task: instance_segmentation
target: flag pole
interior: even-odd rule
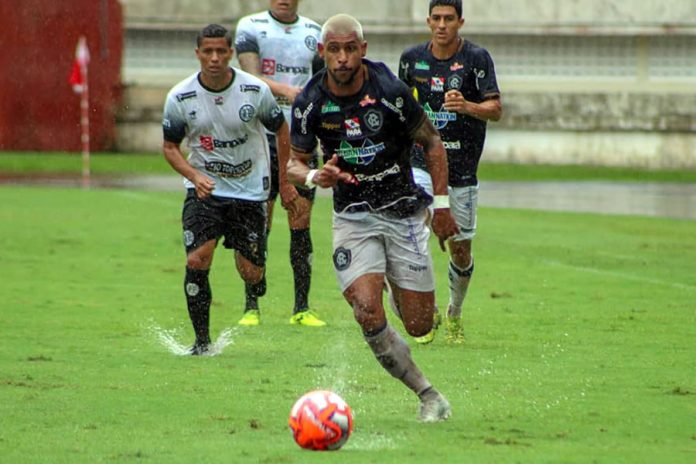
[[[89,99],[89,89],[88,68],[89,58],[85,59],[84,58],[80,60],[80,69],[83,80],[83,90],[81,94],[81,100],[80,104],[81,110],[81,134],[82,156],[82,184],[84,188],[89,188],[91,176],[90,161],[90,122]],[[86,42],[86,38],[82,36],[79,41],[82,42],[84,53],[89,57],[89,53]]]

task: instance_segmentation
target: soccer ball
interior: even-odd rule
[[[297,400],[292,407],[288,423],[293,433],[294,440],[302,448],[313,450],[337,450],[345,444],[351,434],[353,426],[352,412],[347,403],[339,396],[333,392],[322,390],[316,390],[307,393]]]

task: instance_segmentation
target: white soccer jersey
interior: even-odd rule
[[[188,160],[191,165],[216,181],[213,196],[259,201],[267,200],[270,186],[270,160],[269,149],[264,127],[271,132],[277,131],[285,119],[267,84],[256,77],[233,67],[234,76],[230,85],[221,91],[212,91],[201,84],[197,73],[180,82],[168,93],[164,108],[163,125],[164,139],[178,144],[187,136],[190,150]],[[184,185],[188,188],[195,188],[188,179],[184,179]]]
[[[321,28],[317,23],[300,15],[294,23],[283,23],[273,18],[268,10],[241,18],[237,24],[235,40],[235,48],[238,55],[247,52],[253,52],[259,55],[261,62],[261,69],[263,76],[278,82],[294,86],[303,87],[309,80],[313,74],[313,63],[318,55],[318,44],[320,40]],[[278,102],[285,113],[286,119],[290,121],[291,104],[284,98],[278,98]]]

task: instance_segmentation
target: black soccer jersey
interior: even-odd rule
[[[338,97],[332,94],[325,85],[326,69],[317,73],[294,102],[292,111],[291,140],[293,147],[300,151],[310,153],[315,147],[319,138],[325,161],[338,154],[338,165],[342,170],[353,173],[358,182],[357,186],[340,182],[334,188],[334,211],[340,212],[378,211],[403,217],[413,214],[430,203],[431,197],[414,183],[411,171],[410,151],[414,141],[413,133],[424,121],[425,113],[412,96],[409,88],[402,82],[382,63],[375,63],[364,59],[363,63],[367,66],[368,75],[359,93],[350,97]]]
[[[449,90],[459,90],[468,101],[479,103],[485,100],[498,97],[500,93],[497,84],[493,61],[486,50],[468,41],[463,41],[462,46],[453,56],[446,60],[437,60],[430,51],[430,42],[420,44],[405,50],[401,57],[399,67],[399,78],[413,89],[413,93],[441,135],[448,156],[449,186],[460,187],[477,184],[476,172],[483,148],[486,134],[486,122],[471,116],[448,111],[443,108],[445,93]],[[415,146],[412,153],[414,166],[425,168],[422,147]]]

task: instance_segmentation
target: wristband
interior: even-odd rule
[[[433,201],[433,205],[432,203],[434,209],[449,209],[450,205],[449,200],[449,196],[447,195],[434,195]]]
[[[317,187],[317,183],[316,185],[313,181],[313,179],[315,175],[318,171],[317,169],[311,169],[308,173],[305,180],[305,184],[304,184],[306,187],[313,188]]]

